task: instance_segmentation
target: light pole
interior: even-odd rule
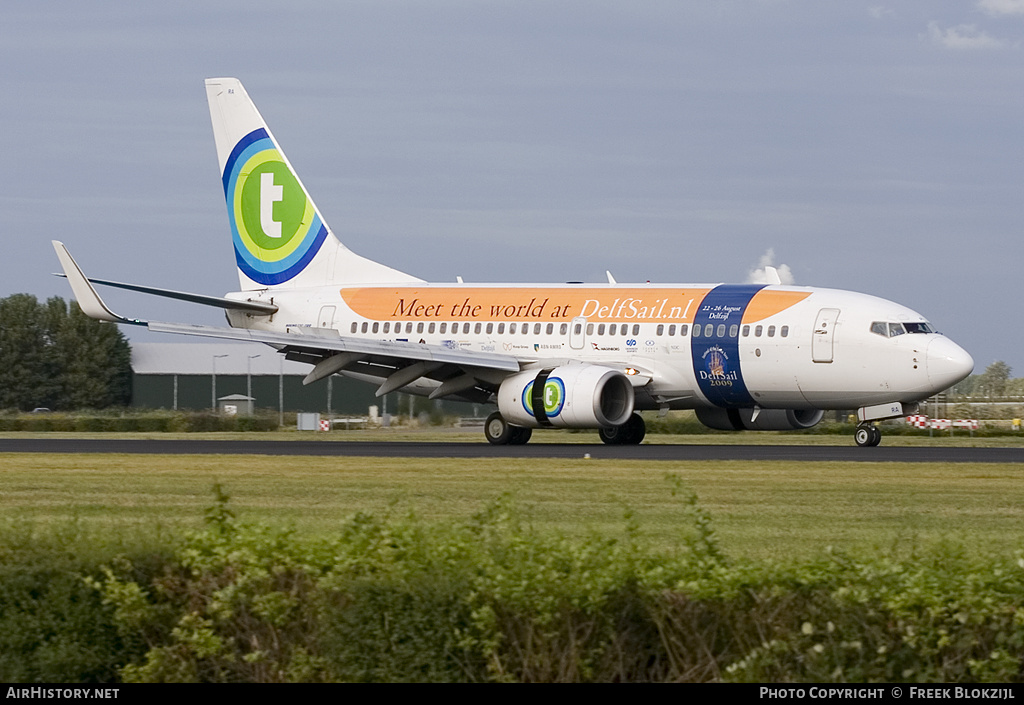
[[[217,412],[216,385],[216,359],[221,358],[228,357],[228,354],[212,355],[212,367],[211,390],[211,407],[213,412]]]
[[[251,414],[254,410],[254,405],[252,397],[251,380],[251,360],[261,356],[257,354],[255,355],[249,355],[247,358],[247,397],[250,398],[248,402]]]

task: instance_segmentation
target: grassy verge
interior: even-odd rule
[[[2,454],[0,458],[0,512],[7,521],[28,521],[43,527],[72,521],[109,535],[198,527],[213,482],[229,488],[235,510],[245,518],[279,526],[290,525],[307,535],[330,535],[346,517],[358,512],[415,513],[428,522],[456,522],[471,516],[484,503],[506,494],[526,508],[535,526],[577,536],[618,531],[623,510],[629,506],[643,522],[643,532],[656,548],[673,547],[687,529],[677,501],[666,491],[665,476],[671,472],[683,478],[718,521],[720,541],[732,555],[751,559],[818,556],[828,546],[855,553],[892,552],[906,556],[918,548],[954,541],[974,546],[979,552],[1007,554],[1024,544],[1024,466],[1017,464],[924,464],[832,463],[660,462],[583,460],[461,460],[289,457]]]

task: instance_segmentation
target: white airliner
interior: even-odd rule
[[[638,410],[694,409],[701,423],[719,430],[780,430],[812,428],[831,409],[858,409],[857,445],[877,446],[881,435],[873,422],[916,412],[918,402],[948,388],[973,372],[973,358],[913,310],[880,298],[848,291],[780,285],[776,273],[773,284],[618,284],[609,273],[607,284],[432,284],[350,252],[332,233],[240,82],[232,77],[205,81],[241,289],[222,298],[86,278],[61,242],[52,243],[80,306],[92,318],[145,326],[154,331],[267,343],[288,358],[311,364],[306,384],[337,373],[376,385],[378,397],[393,391],[497,405],[485,424],[485,435],[492,444],[523,444],[535,428],[595,428],[606,444],[638,444],[646,429]],[[142,321],[113,314],[91,286],[96,283],[224,308],[230,328]]]

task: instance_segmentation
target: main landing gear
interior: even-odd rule
[[[485,435],[489,443],[496,445],[524,445],[529,441],[532,435],[532,429],[524,427],[512,426],[503,418],[499,412],[494,412],[488,416],[484,426]]]
[[[881,431],[872,423],[860,423],[857,428],[854,435],[855,441],[859,447],[871,447],[878,446],[881,440]]]
[[[484,423],[484,431],[488,442],[494,445],[522,445],[527,443],[532,435],[532,429],[524,427],[510,425],[499,412],[492,412]],[[599,429],[600,438],[606,445],[639,445],[645,437],[646,430],[645,423],[639,414],[633,413],[624,425]]]
[[[638,413],[633,413],[627,421],[621,426],[603,428],[599,430],[600,439],[607,445],[639,445],[645,437],[646,427],[643,419]]]

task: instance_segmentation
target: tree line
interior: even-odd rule
[[[955,396],[964,396],[989,398],[1008,397],[1024,397],[1024,378],[1011,378],[1012,368],[1003,361],[995,361],[987,367],[983,373],[971,375],[950,389],[949,393]]]
[[[43,407],[55,410],[92,409],[129,405],[131,398],[131,351],[128,341],[116,325],[92,320],[83,313],[76,302],[69,303],[59,297],[51,297],[43,304],[30,294],[16,294],[0,299],[0,409],[17,409],[25,411]]]

